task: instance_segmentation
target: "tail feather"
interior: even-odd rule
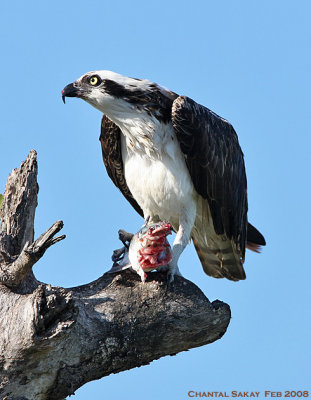
[[[242,261],[234,250],[230,240],[224,241],[226,242],[213,243],[213,246],[207,246],[203,237],[194,233],[192,237],[193,241],[195,247],[205,273],[216,278],[226,278],[230,280],[236,281],[245,279],[246,277]]]
[[[247,241],[246,246],[248,249],[253,251],[257,253],[261,253],[261,248],[266,245],[266,242],[264,237],[252,224],[248,223],[247,237]]]
[[[192,232],[192,239],[203,268],[206,274],[216,278],[225,278],[235,281],[246,279],[246,275],[243,267],[244,257],[234,241],[229,239],[224,235],[217,235],[214,228],[208,204],[200,195],[197,205],[197,214],[194,226]],[[258,253],[260,252],[261,246],[265,246],[266,242],[262,234],[252,225],[248,223],[246,248]]]
[[[192,239],[203,268],[206,274],[216,278],[226,278],[235,281],[242,280],[246,278],[245,272],[243,266],[243,260],[235,243],[231,240],[223,236],[220,236],[215,233],[209,210],[204,200],[202,198],[198,200],[197,209],[197,216],[194,227],[192,231]]]

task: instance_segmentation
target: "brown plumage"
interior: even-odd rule
[[[120,190],[124,196],[130,203],[137,212],[143,217],[143,212],[140,207],[136,201],[133,197],[126,183],[124,175],[122,158],[121,149],[121,141],[120,137],[121,133],[120,128],[104,115],[103,115],[101,123],[101,131],[99,140],[101,144],[103,160],[108,174],[113,182]]]

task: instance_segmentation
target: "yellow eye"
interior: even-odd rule
[[[100,83],[100,78],[96,75],[92,76],[89,79],[89,84],[93,86],[98,86]]]

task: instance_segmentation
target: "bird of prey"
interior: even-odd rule
[[[62,96],[64,102],[66,97],[77,97],[84,100],[103,113],[100,138],[103,160],[110,178],[138,213],[151,223],[166,220],[170,222],[176,232],[172,250],[172,259],[168,266],[168,279],[170,283],[179,272],[177,264],[180,256],[187,244],[192,239],[205,273],[216,278],[225,278],[235,281],[247,278],[243,267],[246,247],[256,252],[266,243],[261,233],[247,221],[247,182],[243,155],[236,132],[229,122],[188,97],[179,95],[149,80],[126,77],[111,71],[101,70],[87,73],[63,89]]]

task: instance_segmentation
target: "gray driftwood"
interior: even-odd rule
[[[226,331],[230,318],[230,307],[219,301],[210,302],[194,284],[179,276],[171,286],[167,288],[165,274],[152,273],[145,284],[141,283],[139,277],[129,271],[116,275],[104,275],[95,281],[83,286],[67,289],[38,282],[32,273],[32,267],[44,254],[47,248],[66,236],[54,237],[63,225],[61,221],[57,222],[34,242],[34,218],[38,192],[36,151],[31,151],[21,168],[13,170],[7,181],[1,213],[0,248],[0,399],[64,399],[85,383],[111,374],[147,364],[156,359],[210,343],[220,338]]]

